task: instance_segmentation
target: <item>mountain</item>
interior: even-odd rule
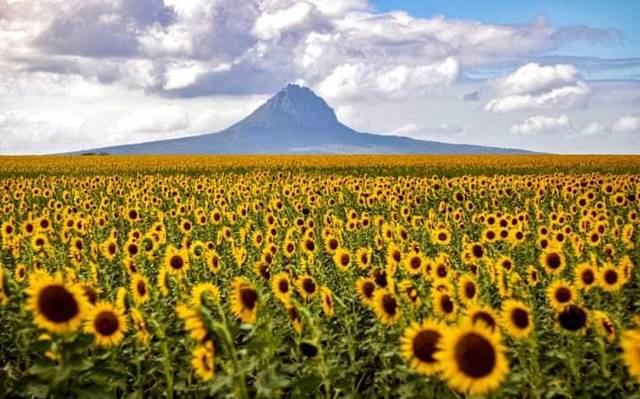
[[[527,151],[503,148],[456,144],[419,140],[399,136],[385,135],[358,132],[341,123],[337,118],[334,111],[324,100],[309,89],[295,84],[289,84],[252,113],[240,121],[220,132],[181,138],[103,148],[83,152],[117,154],[292,154],[299,153],[312,154],[344,153],[399,154],[510,154],[527,153]]]

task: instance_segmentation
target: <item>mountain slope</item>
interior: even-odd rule
[[[290,84],[245,118],[221,132],[189,137],[136,144],[102,148],[94,150],[111,154],[262,154],[321,153],[422,154],[508,154],[527,153],[527,151],[503,148],[441,143],[432,141],[417,140],[405,137],[373,134],[357,132],[339,122],[332,108],[321,98],[307,88]]]

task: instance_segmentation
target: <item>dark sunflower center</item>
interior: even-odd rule
[[[410,262],[410,265],[413,270],[418,270],[421,266],[421,262],[420,258],[416,256],[417,257],[413,257]]]
[[[585,285],[589,285],[593,284],[595,280],[595,276],[592,270],[585,270],[582,274],[582,281]]]
[[[313,294],[314,293],[316,289],[316,285],[314,281],[308,278],[303,280],[303,284],[302,285],[305,292],[309,294]]]
[[[290,307],[287,309],[289,317],[294,321],[299,321],[300,319],[299,314],[296,308],[294,307]]]
[[[303,342],[301,343],[300,343],[299,347],[302,353],[306,356],[312,358],[316,356],[318,352],[318,350],[317,346],[307,342]]]
[[[614,285],[618,280],[618,273],[614,270],[608,269],[604,274],[604,279],[606,283],[610,285]]]
[[[395,316],[397,311],[397,304],[396,299],[392,296],[388,294],[385,294],[382,299],[382,306],[386,314],[391,316]]]
[[[177,255],[173,255],[175,256],[172,256],[169,263],[172,268],[177,270],[182,269],[184,265],[184,261],[181,256]]]
[[[454,305],[449,296],[450,295],[442,295],[440,299],[441,310],[442,309],[444,313],[448,314],[452,313],[454,309]]]
[[[582,328],[586,325],[587,319],[587,315],[584,309],[578,306],[574,305],[570,305],[561,312],[558,316],[558,321],[562,328],[571,331],[576,331]]]
[[[362,289],[364,295],[367,299],[371,299],[371,298],[373,295],[375,288],[375,284],[369,281],[368,281],[364,283]]]
[[[40,311],[47,319],[56,323],[63,323],[69,321],[79,314],[79,309],[78,303],[71,292],[61,285],[50,285],[41,290],[38,300],[38,307]]]
[[[309,240],[308,239],[305,243],[305,246],[308,251],[310,251],[310,252],[315,250],[315,245],[313,241]]]
[[[94,322],[94,328],[100,335],[105,336],[110,336],[118,330],[119,326],[119,321],[117,317],[113,312],[109,311],[102,311],[95,317]]]
[[[557,269],[561,264],[561,259],[559,254],[555,253],[549,253],[546,258],[546,262],[549,268],[553,269]]]
[[[338,245],[338,241],[334,239],[331,239],[329,242],[329,247],[332,251],[333,250],[337,249]]]
[[[139,295],[143,297],[146,295],[147,291],[146,285],[144,281],[140,280],[137,284],[137,290]]]
[[[475,284],[471,282],[467,282],[464,287],[465,296],[470,299],[474,298],[474,297],[476,293],[476,288]]]
[[[283,293],[287,293],[289,290],[289,285],[287,280],[283,279],[279,281],[278,286],[280,292]]]
[[[340,259],[340,261],[341,265],[346,267],[349,263],[350,262],[350,258],[349,254],[343,254]]]
[[[496,368],[496,351],[491,342],[481,335],[472,332],[466,334],[460,338],[455,347],[455,358],[459,368],[463,373],[471,378],[477,379],[488,376]]]
[[[529,316],[527,311],[523,309],[519,308],[514,308],[511,313],[511,318],[512,322],[517,328],[522,329],[526,329],[529,325]]]
[[[442,232],[438,234],[438,240],[441,241],[446,241],[448,236],[447,235],[446,233],[442,233]]]
[[[483,256],[484,252],[484,250],[482,246],[477,244],[472,247],[472,252],[475,258],[480,258]]]
[[[83,289],[85,295],[89,301],[90,303],[95,304],[97,300],[97,294],[96,290],[89,286],[84,286]]]
[[[474,324],[480,321],[484,322],[485,324],[493,330],[495,328],[496,324],[495,319],[489,314],[485,312],[481,311],[477,312],[473,315],[472,320]]]
[[[561,303],[565,303],[571,300],[571,291],[567,288],[565,287],[561,287],[556,290],[555,295],[556,300]]]
[[[254,289],[250,288],[242,288],[240,291],[240,295],[242,303],[244,307],[250,310],[254,309],[258,298],[257,293]]]
[[[446,266],[442,265],[439,265],[437,269],[437,275],[441,278],[443,278],[447,276],[447,270]]]
[[[433,355],[438,351],[437,345],[442,335],[438,332],[433,330],[421,330],[414,338],[412,344],[413,353],[415,357],[424,362],[431,363],[437,362]]]

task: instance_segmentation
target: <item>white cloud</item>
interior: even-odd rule
[[[126,115],[116,122],[116,130],[121,133],[161,133],[182,130],[188,127],[190,123],[188,115],[181,107],[174,105],[165,105],[155,109],[145,109]]]
[[[617,133],[626,134],[636,133],[640,133],[640,116],[629,115],[622,117],[616,121],[612,127],[612,130]]]
[[[525,119],[522,123],[513,125],[510,129],[512,133],[516,134],[531,135],[552,133],[570,128],[570,119],[565,115],[563,114],[557,117],[551,117],[543,115],[536,115]]]
[[[599,123],[595,122],[591,122],[590,124],[581,129],[577,135],[583,137],[596,136],[602,134],[605,130],[604,126]]]
[[[354,98],[365,98],[375,95],[382,95],[388,98],[400,98],[416,94],[431,86],[444,86],[452,84],[457,78],[460,72],[460,62],[452,56],[441,61],[431,64],[411,66],[399,65],[394,67],[360,64],[346,64],[340,65],[333,70],[331,74],[321,81],[317,86],[319,93],[331,100],[336,100]]]
[[[560,87],[573,84],[578,78],[578,72],[573,65],[560,64],[552,66],[541,66],[536,63],[529,63],[519,68],[498,84],[498,90],[500,94],[505,95],[530,94],[545,92]]]
[[[303,25],[309,22],[314,16],[315,7],[311,4],[306,2],[293,3],[289,8],[279,9],[272,12],[267,11],[260,15],[256,21],[253,28],[253,32],[257,38],[264,40],[270,40],[278,38],[281,34],[292,28],[305,26]]]
[[[590,93],[590,89],[587,84],[580,80],[576,69],[570,65],[561,64],[553,66],[541,66],[535,63],[530,63],[521,67],[495,84],[495,90],[498,96],[490,100],[485,106],[485,111],[500,113],[524,109],[570,109],[584,106]]]

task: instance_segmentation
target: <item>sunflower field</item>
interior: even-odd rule
[[[324,398],[640,398],[640,157],[532,156],[504,157],[357,156],[142,157],[89,156],[85,157],[0,157],[0,397],[73,398],[319,397]]]

